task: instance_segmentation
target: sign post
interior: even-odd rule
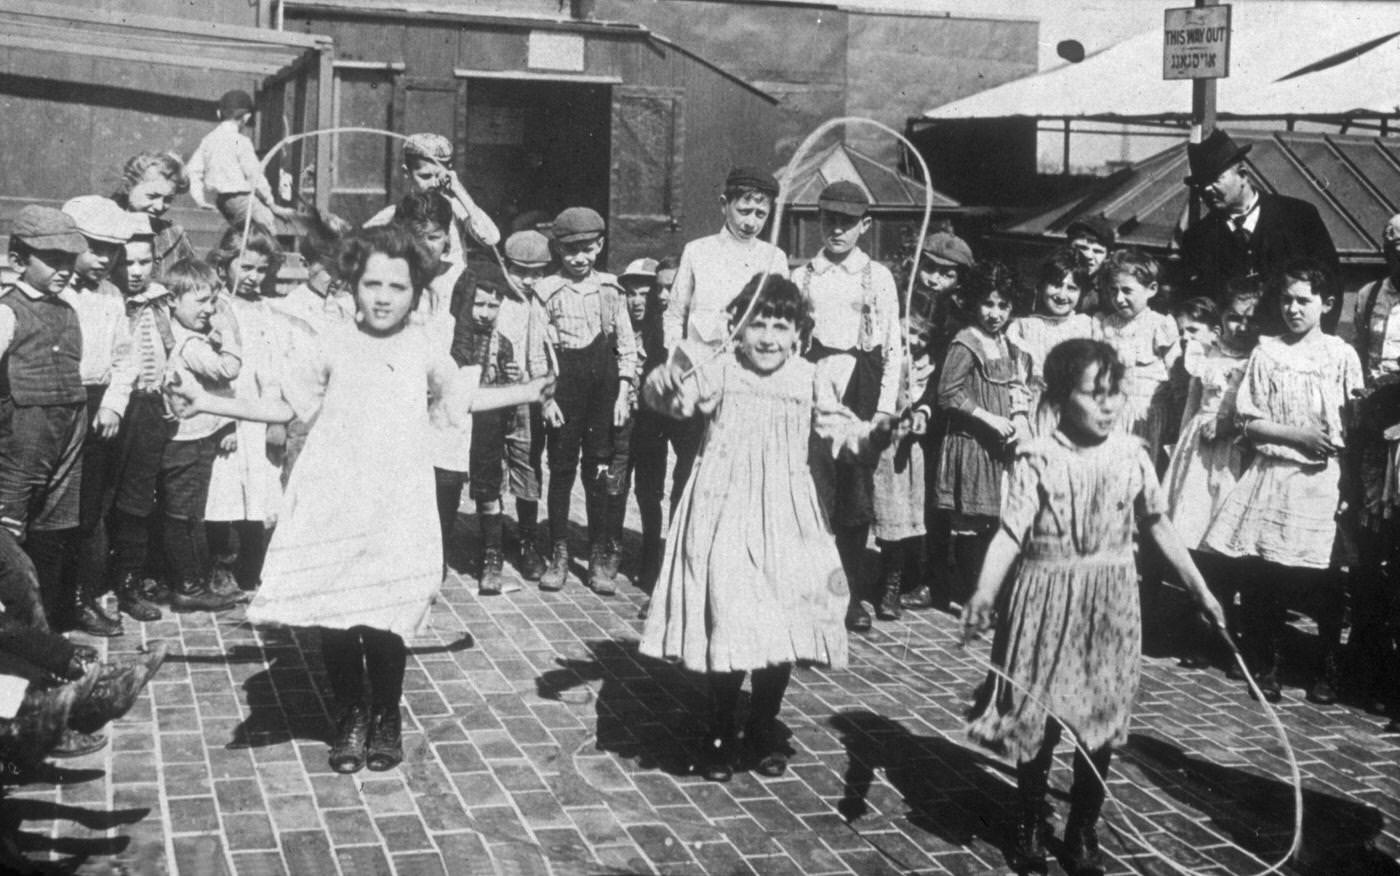
[[[1214,129],[1216,120],[1216,79],[1228,76],[1231,32],[1231,6],[1218,4],[1218,0],[1195,0],[1195,7],[1166,9],[1164,18],[1163,78],[1167,80],[1192,80],[1192,122],[1189,141],[1199,143]],[[1199,217],[1199,198],[1193,189],[1191,196],[1189,221],[1193,223]]]

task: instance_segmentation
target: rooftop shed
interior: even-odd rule
[[[280,33],[229,22],[217,6],[203,20],[134,12],[115,12],[74,4],[0,0],[6,35],[0,42],[0,112],[7,121],[0,129],[0,175],[7,183],[0,201],[0,223],[25,203],[59,204],[75,195],[112,192],[125,158],[146,150],[171,150],[186,158],[215,122],[216,98],[231,87],[256,93],[260,112],[259,138],[265,149],[290,130],[310,129],[329,122],[328,102],[320,100],[323,82],[328,90],[333,51],[327,38],[307,33]],[[224,223],[217,213],[177,207],[173,215],[202,245],[210,245]],[[317,161],[316,145],[289,151],[274,170],[287,169],[295,177]]]
[[[445,135],[455,144],[454,164],[468,189],[504,230],[575,205],[594,207],[609,220],[609,262],[616,268],[634,257],[678,253],[684,241],[714,231],[720,221],[717,198],[727,169],[736,163],[761,163],[772,154],[776,121],[773,98],[679,44],[641,26],[538,14],[483,14],[441,2],[390,4],[360,0],[287,0],[284,25],[287,30],[330,34],[337,48],[333,86],[335,124],[380,127],[406,133],[429,131]],[[348,135],[335,138],[330,185],[331,209],[359,222],[404,193],[398,145],[382,138]]]

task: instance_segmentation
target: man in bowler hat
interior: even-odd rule
[[[1220,296],[1228,281],[1252,277],[1266,281],[1293,260],[1314,259],[1335,278],[1340,264],[1333,241],[1315,206],[1296,198],[1259,191],[1245,159],[1253,144],[1238,145],[1224,130],[1215,129],[1200,143],[1188,144],[1188,158],[1191,174],[1184,182],[1198,191],[1210,213],[1186,231],[1181,242],[1181,255],[1188,279],[1203,295]],[[1277,305],[1267,297],[1257,310],[1264,333],[1278,333],[1281,329]],[[1323,330],[1334,333],[1341,310],[1336,307],[1323,317]]]

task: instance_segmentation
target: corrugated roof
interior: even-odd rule
[[[831,183],[843,180],[853,182],[862,187],[871,200],[873,210],[922,210],[925,203],[925,187],[921,182],[903,174],[896,168],[871,157],[842,142],[836,142],[811,156],[794,170],[789,207],[816,209],[820,192]],[[959,202],[934,189],[933,194],[933,209],[955,209],[961,206]],[[786,167],[777,171],[780,179],[787,171]]]
[[[1332,116],[1387,117],[1398,111],[1395,81],[1400,77],[1400,4],[1380,3],[1355,5],[1327,3],[1280,4],[1266,0],[1236,0],[1231,5],[1230,76],[1218,80],[1217,111],[1219,118],[1271,118]],[[1191,117],[1191,86],[1188,81],[1162,79],[1162,28],[1155,28],[1129,38],[1081,61],[1016,80],[926,111],[925,119],[952,119],[1022,117],[1065,119],[1184,121]]]
[[[1254,145],[1246,159],[1262,189],[1306,200],[1318,209],[1344,262],[1375,262],[1381,259],[1381,229],[1388,218],[1400,210],[1400,139],[1313,133],[1232,131],[1235,141]],[[1063,241],[1066,228],[1078,217],[1102,214],[1118,228],[1119,244],[1143,247],[1162,252],[1175,250],[1188,208],[1188,191],[1182,180],[1189,174],[1184,142],[1100,181],[1079,197],[998,231],[1001,236]]]

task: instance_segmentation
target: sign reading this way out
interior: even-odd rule
[[[1231,8],[1228,4],[1194,8],[1165,9],[1163,69],[1163,78],[1169,80],[1227,77],[1229,72],[1230,14]]]

